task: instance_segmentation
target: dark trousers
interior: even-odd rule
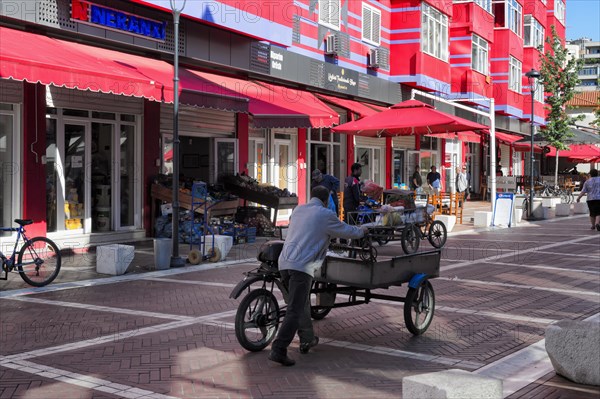
[[[310,291],[313,278],[309,274],[292,270],[282,270],[281,275],[283,283],[288,287],[289,297],[285,316],[283,321],[279,328],[277,336],[272,345],[272,351],[282,355],[287,355],[287,349],[297,332],[300,339],[301,343],[312,342],[315,336],[314,335],[310,313]]]

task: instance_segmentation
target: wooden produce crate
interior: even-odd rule
[[[227,190],[233,194],[245,200],[271,208],[274,210],[273,225],[276,225],[278,211],[282,209],[294,209],[298,204],[298,197],[280,197],[260,192],[236,185],[227,182],[226,186]]]

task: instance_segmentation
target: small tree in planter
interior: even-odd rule
[[[541,64],[540,78],[539,82],[547,95],[545,100],[546,108],[549,112],[546,127],[539,132],[548,144],[556,148],[556,160],[555,185],[558,185],[558,161],[559,151],[568,149],[565,141],[572,136],[569,126],[582,119],[583,115],[572,117],[566,113],[566,103],[574,97],[575,88],[580,82],[578,75],[583,63],[581,59],[569,58],[568,52],[560,38],[557,34],[554,26],[552,26],[552,36],[545,39],[550,48],[548,51],[544,51],[543,45],[538,48]]]

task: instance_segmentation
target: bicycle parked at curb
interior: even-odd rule
[[[0,227],[0,232],[17,232],[17,237],[11,254],[8,258],[0,250],[0,265],[5,275],[0,276],[0,280],[8,280],[8,273],[16,269],[25,282],[36,287],[42,287],[52,282],[57,276],[60,270],[61,262],[61,255],[58,247],[51,239],[44,237],[34,237],[29,239],[26,234],[25,226],[32,224],[33,220],[14,219],[20,227]],[[17,249],[22,236],[24,243],[17,253]]]

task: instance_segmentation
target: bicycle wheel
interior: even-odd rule
[[[440,221],[434,221],[430,226],[427,236],[428,240],[433,247],[437,248],[441,248],[445,245],[447,238],[447,230],[445,225]]]
[[[279,324],[280,309],[276,298],[270,291],[261,288],[251,291],[241,302],[236,313],[235,324],[235,333],[239,343],[246,349],[253,352],[258,352],[268,346],[275,337]]]
[[[44,286],[52,282],[57,276],[60,270],[61,262],[61,254],[56,244],[51,240],[45,237],[35,237],[25,243],[19,252],[16,265],[20,275],[25,282],[33,286],[40,287]]]
[[[435,297],[433,288],[430,282],[426,280],[422,282],[418,288],[409,288],[406,297],[404,305],[404,313],[405,325],[410,332],[415,335],[421,335],[427,330],[430,325],[433,318],[435,307]]]
[[[406,254],[411,254],[417,252],[420,244],[421,230],[415,225],[409,224],[403,229],[401,239],[401,246],[403,250]]]

